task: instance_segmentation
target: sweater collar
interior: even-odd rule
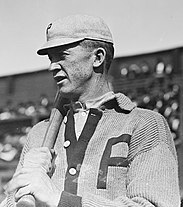
[[[80,101],[74,102],[69,103],[70,107],[72,107],[75,112],[80,111],[89,110],[91,108],[99,108],[107,102],[115,98],[115,96],[114,92],[110,91],[111,92],[108,92],[94,99],[89,100],[84,103],[78,102]]]
[[[115,97],[118,103],[120,108],[124,110],[131,111],[136,107],[136,104],[129,99],[128,97],[121,93],[117,93],[116,92]]]
[[[124,110],[129,111],[134,110],[132,109],[136,107],[136,104],[131,101],[128,97],[121,93],[116,93],[116,94],[112,91],[109,92],[101,96],[96,98],[96,99],[89,100],[85,103],[75,102],[70,103],[72,104],[66,105],[71,107],[75,110],[73,111],[83,110],[87,110],[91,108],[99,108],[106,103],[111,100],[116,99],[117,102],[120,108]],[[66,108],[68,108],[67,106]]]

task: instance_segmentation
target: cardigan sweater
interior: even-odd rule
[[[60,198],[59,207],[143,207],[180,207],[180,200],[178,180],[178,167],[175,146],[167,123],[163,116],[156,112],[136,107],[136,106],[131,100],[121,93],[117,93],[114,100],[107,102],[104,106],[97,109],[91,108],[85,125],[81,134],[77,141],[74,129],[74,119],[72,114],[72,110],[68,113],[67,122],[62,122],[54,148],[58,154],[55,160],[55,170],[51,178],[60,191]],[[43,141],[44,137],[49,121],[45,120],[37,124],[32,128],[22,151],[21,157],[17,169],[23,165],[24,155],[31,147],[40,147]]]

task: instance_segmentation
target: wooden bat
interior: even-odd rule
[[[52,109],[47,130],[45,134],[44,140],[42,144],[42,146],[47,147],[50,149],[53,149],[59,130],[61,124],[63,120],[63,118],[65,114],[63,107],[64,103],[68,103],[67,99],[62,98],[59,92],[58,92],[55,99],[54,103],[54,107]],[[19,200],[16,205],[16,207],[35,207],[35,200],[34,196],[30,195],[26,195],[19,199]]]

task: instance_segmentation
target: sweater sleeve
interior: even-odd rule
[[[178,179],[178,166],[176,156],[175,149],[169,128],[165,120],[160,114],[153,113],[147,118],[141,118],[140,124],[135,131],[132,136],[130,157],[131,161],[130,165],[128,169],[126,187],[126,196],[120,196],[112,200],[107,199],[100,196],[85,192],[84,192],[82,197],[63,192],[60,201],[59,207],[112,207],[157,207],[180,207],[180,201]]]
[[[18,165],[17,165],[16,169],[15,173],[16,172],[20,169],[21,169],[23,165],[25,153],[26,154],[31,148],[36,147],[40,147],[43,141],[44,135],[45,134],[48,123],[49,122],[43,121],[35,125],[30,131],[27,137],[26,142],[22,150]],[[13,194],[9,194],[11,195],[7,195],[7,197],[0,203],[0,207],[7,207],[11,206],[14,207],[16,206],[15,203]]]
[[[16,170],[20,169],[23,165],[24,159],[25,154],[32,148],[37,147],[41,147],[41,146],[43,142],[45,133],[47,128],[48,122],[46,121],[42,121],[38,123],[34,126],[32,128],[28,134],[25,145],[24,146],[22,150],[18,165]]]

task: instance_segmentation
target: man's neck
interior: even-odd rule
[[[89,90],[84,93],[79,97],[78,101],[82,102],[80,103],[85,103],[89,100],[95,99],[107,93],[111,90],[107,81],[105,80],[96,80],[89,89]]]

